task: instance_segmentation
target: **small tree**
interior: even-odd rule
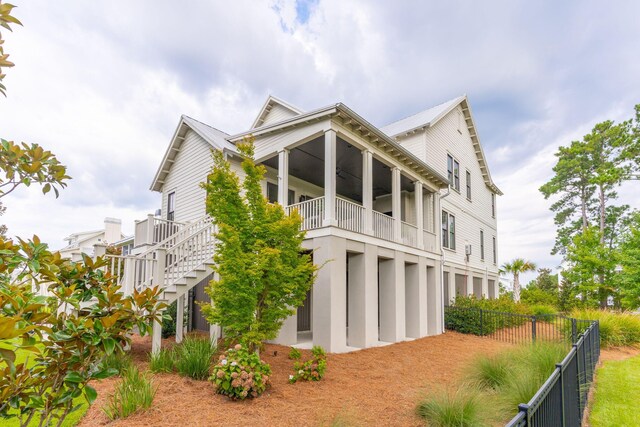
[[[525,260],[521,258],[517,258],[509,262],[504,264],[501,268],[501,273],[509,273],[513,275],[513,283],[514,287],[513,292],[513,299],[516,303],[520,301],[520,285],[519,278],[521,273],[523,273],[536,270],[536,266],[533,262]]]
[[[297,307],[303,304],[305,297],[315,278],[316,267],[312,263],[311,255],[305,252],[301,245],[305,235],[300,229],[301,219],[296,210],[286,215],[282,206],[269,203],[263,194],[261,185],[266,169],[253,161],[254,148],[252,139],[247,139],[237,147],[244,158],[242,165],[245,176],[243,183],[231,169],[230,164],[219,150],[213,153],[214,165],[207,181],[203,186],[207,191],[206,210],[217,226],[217,244],[214,270],[219,276],[219,280],[213,280],[207,289],[212,303],[202,304],[203,312],[209,323],[221,325],[227,337],[245,343],[251,351],[257,351],[262,341],[275,338],[285,319],[294,313]]]

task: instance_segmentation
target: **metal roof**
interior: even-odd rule
[[[461,102],[466,97],[463,95],[428,109],[392,123],[380,128],[380,130],[390,136],[394,136],[403,133],[412,131],[415,129],[432,125],[445,115]]]

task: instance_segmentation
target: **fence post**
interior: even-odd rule
[[[532,316],[532,342],[535,343],[536,339],[536,316]]]
[[[483,311],[484,310],[480,309],[480,335],[483,336],[484,336],[483,321]]]
[[[560,372],[559,380],[561,393],[561,425],[566,427],[567,423],[565,409],[565,394],[564,375],[564,371],[562,363],[557,363],[556,367]]]
[[[577,340],[577,322],[575,318],[571,318],[572,330],[572,344],[575,344]]]
[[[527,404],[519,404],[518,407],[519,411],[525,413],[526,426],[530,426],[530,422],[529,405]]]

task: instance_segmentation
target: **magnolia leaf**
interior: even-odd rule
[[[97,396],[97,392],[94,388],[89,385],[85,385],[84,389],[84,393],[87,400],[90,405],[96,400]]]

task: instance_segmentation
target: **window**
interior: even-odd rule
[[[492,217],[495,218],[496,214],[496,206],[495,193],[491,193],[491,201]]]
[[[456,248],[455,241],[455,216],[445,211],[442,211],[442,243],[443,247],[453,250],[457,249]]]
[[[466,187],[467,199],[471,200],[471,173],[468,171],[466,171]]]
[[[493,263],[496,264],[497,264],[497,257],[496,242],[496,238],[494,235],[493,240]]]
[[[480,230],[480,254],[481,260],[485,261],[484,260],[485,258],[484,247],[484,234],[483,230]]]
[[[165,218],[169,221],[174,221],[175,211],[175,192],[172,192],[168,194],[167,199],[167,218]]]
[[[459,162],[449,155],[447,157],[447,164],[448,178],[450,186],[460,192],[460,179],[459,166]]]
[[[277,185],[270,182],[267,182],[267,198],[270,203],[277,203],[278,201],[278,187]]]
[[[288,202],[287,200],[288,205],[292,205],[295,204],[295,191],[290,189],[288,191]]]

